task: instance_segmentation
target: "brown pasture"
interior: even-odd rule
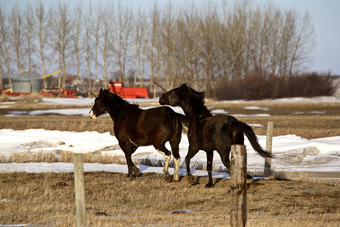
[[[203,187],[207,182],[207,177],[197,177],[195,186],[188,184],[186,176],[181,177],[180,182],[167,182],[161,174],[144,174],[131,182],[124,174],[101,172],[85,173],[85,186],[88,226],[154,226],[225,226],[229,224],[230,202],[230,179],[214,179],[215,186],[211,188]],[[338,226],[340,218],[340,188],[338,184],[321,182],[316,177],[312,182],[306,180],[304,176],[289,180],[285,179],[285,175],[276,174],[276,177],[264,180],[254,181],[248,181],[247,211],[248,220],[246,226]],[[74,178],[72,173],[43,173],[39,174],[17,173],[0,173],[0,224],[40,224],[48,226],[75,226]],[[268,113],[271,117],[237,117],[241,120],[250,124],[260,124],[265,126],[269,120],[274,121],[274,135],[294,134],[308,139],[335,136],[340,136],[340,103],[276,103],[268,102],[244,103],[216,102],[210,100],[206,103],[211,108],[227,110],[229,114],[236,114],[243,113],[247,114]],[[12,105],[7,108],[0,108],[0,129],[8,128],[19,129],[42,128],[52,130],[82,131],[93,130],[101,132],[112,131],[112,120],[108,117],[101,117],[96,120],[81,116],[70,116],[52,115],[7,117],[3,116],[9,111],[60,108],[79,108],[79,106],[49,106],[27,102]],[[267,107],[269,111],[253,110],[244,110],[246,106]],[[255,132],[262,135],[266,134],[266,129],[255,127]],[[65,160],[51,160],[54,161],[72,161],[72,155],[66,154]],[[96,161],[103,163],[108,162],[104,159]],[[85,162],[94,162],[89,159],[84,158]],[[293,112],[301,112],[297,115],[292,115]],[[23,162],[30,161],[28,156]],[[315,114],[315,110],[324,114]],[[90,105],[82,107],[90,109]],[[38,161],[46,161],[43,157]]]
[[[178,182],[167,183],[160,174],[146,174],[132,181],[122,174],[102,172],[85,173],[85,191],[88,226],[220,226],[228,226],[230,210],[230,179],[214,179],[215,185],[212,189],[203,187],[208,181],[206,177],[198,178],[195,185],[189,185],[185,176]],[[339,198],[340,188],[333,185],[294,180],[296,181],[271,179],[254,182],[249,182],[247,196],[247,226],[337,226],[340,218],[340,211]],[[53,173],[37,174],[14,173],[10,174],[0,174],[0,224],[9,224],[32,223],[47,226],[75,226],[74,176],[70,173],[57,174]]]
[[[249,102],[245,103],[223,102],[208,100],[206,105],[212,109],[222,109],[228,112],[228,114],[269,114],[272,116],[266,117],[250,116],[240,117],[236,117],[240,120],[250,124],[260,124],[264,126],[263,128],[254,128],[257,134],[262,135],[266,134],[266,126],[268,121],[274,121],[274,136],[282,135],[293,134],[309,139],[336,136],[340,135],[340,102],[316,102],[304,103],[294,102],[290,103],[274,102]],[[17,129],[43,128],[50,130],[81,131],[93,131],[104,132],[109,131],[113,132],[112,127],[112,120],[108,117],[100,117],[94,121],[88,117],[82,116],[46,115],[40,116],[29,116],[5,117],[4,115],[11,111],[21,111],[69,108],[87,108],[90,110],[91,106],[57,105],[47,105],[37,104],[31,101],[19,102],[6,108],[0,108],[0,129],[6,128]],[[260,110],[248,110],[244,107],[255,106],[263,108],[268,108],[268,111]],[[143,106],[155,106],[159,104],[153,103],[149,104],[145,103],[140,104]]]

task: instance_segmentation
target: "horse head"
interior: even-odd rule
[[[185,84],[181,85],[181,86],[171,90],[163,94],[159,99],[159,103],[162,105],[167,105],[176,106],[180,105],[180,101],[185,95],[189,87]]]
[[[159,103],[162,105],[180,106],[184,104],[191,104],[199,102],[204,102],[204,92],[198,92],[194,90],[186,84],[182,84],[182,85],[167,92],[162,95],[159,99]]]
[[[91,118],[95,119],[99,116],[103,114],[107,111],[107,105],[105,103],[106,97],[109,92],[107,88],[107,90],[100,89],[99,95],[96,97],[95,102],[92,108],[89,113],[90,117],[93,117]]]

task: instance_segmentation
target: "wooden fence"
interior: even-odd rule
[[[86,227],[87,225],[86,213],[85,198],[85,189],[84,180],[83,159],[83,154],[78,153],[74,153],[74,172],[75,190],[76,210],[76,215],[77,227]]]
[[[246,147],[243,145],[232,145],[231,150],[231,163],[230,167],[231,189],[231,195],[230,218],[230,224],[232,227],[241,226],[245,226],[247,218],[247,198],[246,194],[247,188],[247,162]]]

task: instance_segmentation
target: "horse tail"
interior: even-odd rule
[[[232,129],[236,130],[236,131],[244,133],[247,137],[255,151],[257,151],[262,157],[266,158],[274,158],[274,156],[268,152],[264,150],[258,142],[258,139],[251,127],[247,124],[234,118],[235,119],[231,121],[231,125]]]
[[[179,120],[181,124],[187,127],[189,126],[189,124],[185,116],[185,115],[179,113],[175,113],[178,120]]]

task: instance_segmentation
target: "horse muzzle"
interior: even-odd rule
[[[159,103],[162,105],[168,104],[166,102],[166,100],[162,95],[159,99]]]
[[[96,119],[97,118],[95,114],[94,115],[93,111],[92,109],[89,113],[89,114],[92,119]]]

